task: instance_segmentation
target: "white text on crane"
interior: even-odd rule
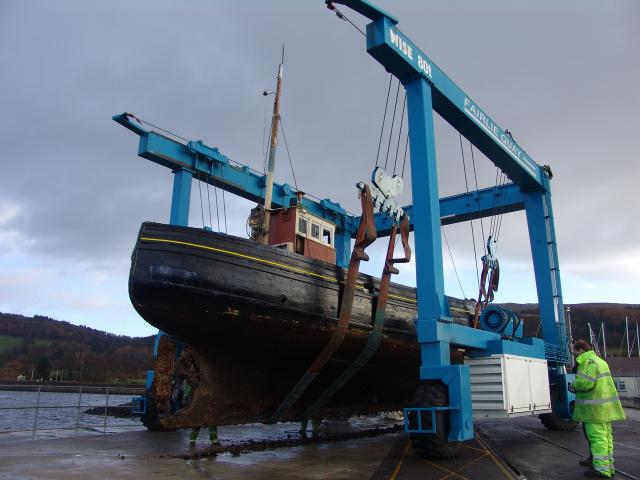
[[[413,63],[414,59],[413,48],[410,43],[405,40],[396,32],[391,27],[389,30],[389,34],[391,42],[403,55]],[[419,54],[417,54],[418,69],[425,73],[431,80],[432,76],[432,70],[431,65],[428,60],[424,58]]]
[[[492,119],[487,115],[471,100],[465,96],[464,103],[464,109],[468,116],[486,132],[502,145],[506,150],[535,176],[536,171],[532,166],[533,161],[526,155],[509,134],[496,125]]]

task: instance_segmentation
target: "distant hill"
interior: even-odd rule
[[[153,337],[131,337],[112,334],[83,326],[78,326],[43,316],[28,317],[0,312],[0,380],[15,380],[20,373],[30,379],[33,370],[34,378],[52,378],[63,375],[64,380],[88,382],[119,382],[142,381],[146,371],[152,368],[152,351]],[[604,321],[609,355],[626,356],[626,343],[624,339],[625,317],[629,318],[631,344],[635,336],[635,322],[640,323],[640,305],[604,303],[570,305],[574,339],[583,338],[589,340],[587,321],[597,333]],[[512,310],[525,322],[525,336],[541,336],[539,326],[539,310],[537,304],[517,304],[509,303],[502,305]],[[633,350],[637,352],[637,343]]]
[[[0,312],[0,379],[15,380],[20,373],[30,379],[33,371],[34,378],[62,378],[66,381],[99,382],[120,382],[141,381],[145,376],[145,371],[152,368],[152,353],[153,337],[131,337],[112,334],[83,326],[78,326],[43,316],[28,317]]]
[[[640,322],[640,304],[595,303],[564,305],[571,307],[571,321],[573,338],[589,340],[588,322],[598,336],[602,323],[604,323],[608,355],[614,356],[627,356],[626,340],[624,336],[625,328],[625,317],[628,317],[630,344],[633,343],[636,333],[635,324]],[[539,319],[539,311],[538,304],[516,304],[508,303],[502,305],[514,311],[525,322],[525,336],[541,336],[538,331]],[[637,356],[637,339],[634,349]],[[599,345],[602,349],[602,340]]]

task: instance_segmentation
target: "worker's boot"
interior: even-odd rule
[[[220,443],[218,437],[218,433],[217,426],[211,426],[213,427],[209,427],[208,432],[209,430],[209,437],[210,443],[212,446],[219,445]]]
[[[200,428],[196,427],[197,428],[193,428],[190,434],[189,441],[189,447],[195,447],[197,438],[198,438],[200,430]]]
[[[590,456],[586,458],[580,461],[579,460],[579,465],[587,467],[591,467],[592,463],[592,457]]]

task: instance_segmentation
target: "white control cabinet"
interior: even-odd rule
[[[496,354],[489,357],[465,359],[465,364],[470,367],[471,386],[473,415],[474,419],[493,418],[507,418],[526,415],[536,415],[551,412],[547,364],[546,360],[505,354]]]

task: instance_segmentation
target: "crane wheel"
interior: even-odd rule
[[[157,407],[157,404],[154,395],[147,395],[147,406],[146,413],[140,417],[142,423],[148,430],[153,431],[167,431],[168,429],[164,428],[159,424],[158,419],[160,413]]]
[[[562,431],[571,431],[575,430],[579,422],[562,418],[555,410],[556,401],[559,395],[557,387],[552,386],[551,388],[550,395],[552,412],[539,415],[541,423],[549,430]]]
[[[541,422],[546,428],[550,430],[563,431],[571,431],[575,430],[579,422],[571,420],[565,420],[560,417],[556,414],[552,412],[553,413],[541,414],[539,417]]]
[[[436,433],[432,434],[411,434],[410,436],[414,450],[421,458],[430,459],[446,459],[455,457],[461,452],[462,442],[449,442],[447,439],[450,428],[449,421],[449,414],[445,411],[436,412]],[[448,390],[446,386],[440,382],[428,382],[421,385],[414,395],[411,407],[419,407],[448,406]]]

